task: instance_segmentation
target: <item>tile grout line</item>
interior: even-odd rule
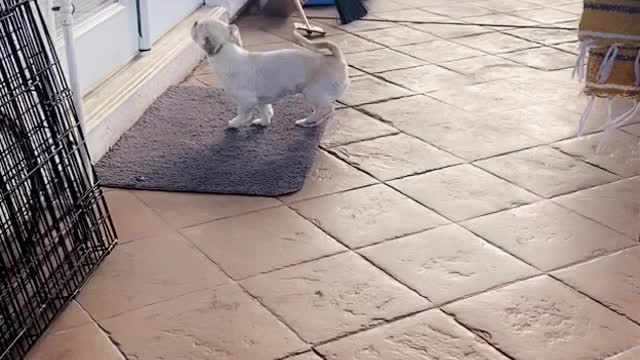
[[[86,308],[78,301],[75,301],[78,305],[86,314],[89,318],[107,338],[110,343],[114,346],[117,351],[122,357],[124,360],[128,360],[130,358],[126,354],[124,350],[122,349],[122,345],[113,337],[112,333],[102,326]]]
[[[608,306],[603,302],[599,300],[585,292],[563,281],[559,278],[552,274],[548,274],[549,277],[557,281],[568,289],[596,303],[623,318],[624,318],[640,328],[640,322],[631,318],[626,314],[612,307]]]
[[[480,335],[485,333],[486,331],[469,326],[461,321],[453,314],[449,313],[443,309],[439,308],[440,311],[446,316],[451,319],[457,324],[464,329],[468,331],[473,334],[480,339],[486,344],[495,350],[502,355],[507,359],[512,360],[518,360],[513,357],[505,351],[501,349],[498,345],[494,344],[488,339]]]
[[[295,330],[277,314],[264,304],[262,303],[261,299],[253,295],[242,285],[240,281],[237,281],[216,262],[194,243],[187,237],[185,237],[190,243],[212,263],[229,279],[230,283],[238,287],[240,290],[257,304],[261,306],[264,309],[279,322],[283,325],[303,343],[307,345],[312,345],[302,338],[299,333]]]
[[[331,235],[331,234],[324,229],[320,227],[317,223],[300,213],[297,209],[289,207],[289,208],[310,223],[318,229],[348,249],[348,251],[343,253],[350,253],[354,254],[362,259],[379,270],[390,278],[395,280],[395,277],[391,275],[388,271],[375,264],[365,256],[351,249],[347,244]],[[407,285],[403,284],[404,286],[416,295],[427,300],[428,302],[433,303],[427,297],[422,295],[415,289]]]

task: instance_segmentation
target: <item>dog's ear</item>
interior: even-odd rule
[[[233,24],[229,24],[228,26],[230,39],[239,46],[242,47],[243,45],[239,29],[237,25]]]
[[[226,9],[223,14],[221,16],[220,20],[224,22],[225,23],[229,24],[230,22],[230,16],[228,11]]]

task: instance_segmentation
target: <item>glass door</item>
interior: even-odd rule
[[[116,71],[124,66],[139,53],[140,45],[140,31],[139,23],[140,19],[148,19],[149,38],[146,44],[153,44],[176,25],[204,4],[204,0],[73,0],[75,11],[73,16],[74,26],[74,35],[76,42],[79,81],[82,92],[85,95]],[[62,38],[62,20],[60,14],[54,12],[53,20],[55,28],[51,33],[58,37],[57,46],[58,53],[66,70],[66,63],[64,45]],[[40,0],[41,3],[51,2],[53,6],[58,5],[59,0]],[[149,12],[145,14],[139,14],[139,10]],[[146,45],[144,50],[148,50]]]

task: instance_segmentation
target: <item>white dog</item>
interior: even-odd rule
[[[330,117],[335,110],[335,101],[345,92],[349,82],[347,65],[341,51],[335,44],[328,41],[313,42],[294,32],[297,41],[306,48],[312,50],[328,49],[332,55],[326,55],[313,51],[290,49],[265,52],[252,52],[243,48],[238,26],[215,20],[207,20],[194,23],[191,31],[192,39],[208,54],[208,60],[213,66],[225,89],[237,103],[238,109],[237,116],[229,122],[229,127],[235,128],[250,125],[269,126],[273,113],[272,103],[288,95],[303,94],[305,98],[312,106],[313,111],[307,118],[296,121],[297,126],[316,126]],[[253,118],[253,113],[257,113],[257,119]]]

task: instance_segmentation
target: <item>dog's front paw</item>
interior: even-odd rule
[[[235,118],[228,122],[228,123],[227,127],[230,128],[234,129],[238,128],[242,126],[240,119],[236,118]]]
[[[305,127],[314,127],[320,124],[320,122],[309,121],[306,117],[305,119],[298,120],[294,123],[298,126]]]
[[[253,125],[259,126],[266,127],[270,125],[270,121],[263,119],[259,118],[252,121],[252,125]]]

